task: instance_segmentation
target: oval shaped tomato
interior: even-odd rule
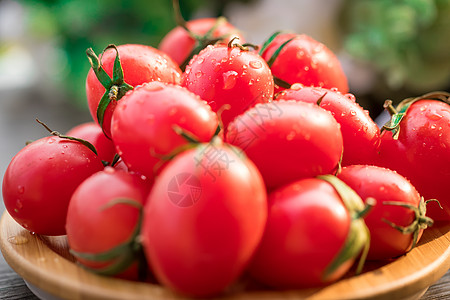
[[[217,112],[229,104],[229,109],[222,112],[221,117],[224,129],[238,115],[258,103],[265,103],[271,100],[273,96],[273,79],[269,68],[264,60],[254,52],[243,50],[236,46],[216,45],[207,47],[191,60],[182,77],[182,81],[181,85],[198,95],[210,105],[213,111]]]
[[[338,89],[341,93],[346,93],[349,91],[347,78],[336,55],[328,48],[323,44],[304,34],[283,33],[276,36],[269,44],[262,48],[262,52],[261,56],[268,62],[274,53],[286,42],[287,42],[276,57],[270,67],[274,76],[291,85],[295,83],[300,83],[306,86],[313,86],[327,88],[329,89],[334,88]],[[276,93],[284,89],[284,88],[278,85],[275,90]]]
[[[450,180],[450,105],[440,101],[428,99],[424,99],[414,102],[409,107],[398,125],[398,138],[393,138],[392,132],[386,130],[381,134],[380,155],[379,165],[395,170],[410,180],[422,196],[426,199],[438,199],[442,209],[435,203],[428,204],[428,216],[436,220],[450,221],[450,196],[447,185]]]
[[[69,246],[72,253],[80,264],[97,273],[105,275],[112,275],[124,278],[138,280],[138,267],[140,246],[137,238],[140,231],[140,225],[142,221],[142,210],[151,185],[136,174],[118,170],[107,166],[104,171],[98,172],[86,179],[73,193],[68,210],[66,227]],[[119,250],[113,250],[119,246],[124,246]],[[146,264],[139,267],[149,268]],[[107,258],[100,259],[101,254]]]
[[[351,94],[344,95],[337,91],[318,87],[306,87],[300,84],[295,84],[289,89],[284,90],[276,96],[276,100],[292,100],[316,103],[320,100],[320,107],[331,112],[333,116],[340,125],[341,132],[343,137],[343,144],[344,150],[341,165],[363,164],[373,164],[377,158],[380,141],[380,129],[370,117],[368,111],[364,110],[355,100],[355,97]]]
[[[250,264],[249,271],[252,277],[268,286],[285,289],[289,288],[294,289],[312,287],[326,284],[341,278],[352,266],[359,251],[330,273],[328,269],[343,247],[349,234],[351,223],[351,217],[340,196],[330,183],[316,178],[306,178],[286,185],[270,193],[268,199],[269,207],[268,220],[263,238]]]
[[[113,142],[105,136],[101,127],[97,123],[93,122],[85,122],[87,123],[80,124],[74,127],[67,132],[66,135],[69,136],[82,139],[88,141],[96,148],[99,158],[103,161],[110,163],[112,162],[116,153],[115,147]]]
[[[418,217],[425,217],[424,204],[420,207],[421,198],[419,194],[412,184],[405,178],[399,174],[391,170],[374,166],[360,165],[354,165],[343,168],[337,177],[343,181],[349,186],[365,201],[370,198],[375,199],[376,203],[364,218],[365,223],[369,229],[371,236],[371,244],[367,259],[389,259],[397,257],[404,254],[410,250],[420,238],[424,228],[433,223],[431,220]],[[402,232],[391,225],[395,225],[405,228],[411,225],[410,232]],[[412,207],[411,209],[400,205],[407,205]],[[416,209],[419,215],[416,215]]]
[[[247,156],[256,164],[264,179],[266,186],[270,189],[275,188],[295,180],[325,174],[329,174],[336,170],[341,156],[343,144],[342,136],[339,125],[329,112],[312,103],[292,101],[275,101],[271,103],[259,104],[238,117],[229,125],[226,137],[226,141],[244,150]]]
[[[112,118],[112,137],[118,153],[130,170],[138,172],[150,178],[154,177],[157,171],[157,164],[163,164],[165,156],[169,156],[182,147],[189,143],[177,130],[180,129],[191,135],[200,142],[207,142],[213,137],[218,125],[217,115],[211,111],[209,106],[196,95],[182,87],[158,82],[151,82],[138,87],[126,94],[118,104]]]
[[[176,84],[180,83],[181,71],[176,63],[167,55],[161,51],[150,46],[135,44],[126,44],[117,46],[117,50],[119,55],[123,76],[113,72],[117,53],[113,48],[108,49],[101,55],[101,66],[109,77],[113,79],[117,77],[132,87],[151,81],[159,81]],[[91,67],[88,73],[86,81],[86,93],[89,109],[94,121],[99,122],[97,115],[97,110],[100,102],[105,93],[108,95],[112,90],[107,91],[100,81]],[[110,130],[112,114],[117,104],[117,99],[113,99],[106,108],[102,122],[102,127],[106,135],[110,137]],[[110,89],[118,89],[118,85],[112,85],[116,87]]]
[[[202,40],[198,41],[181,26],[177,26],[164,36],[158,47],[159,49],[170,56],[178,65],[182,65],[190,56],[197,46],[201,46],[204,42],[208,43],[218,38],[220,43],[228,43],[233,37],[238,37],[242,43],[243,37],[234,26],[229,23],[225,18],[221,17],[219,18],[203,18],[187,21],[186,24],[187,28],[194,34],[200,37]],[[209,32],[214,27],[215,27],[213,31]],[[202,46],[206,47],[207,45]]]
[[[176,156],[159,175],[151,192],[146,206],[142,235],[145,252],[157,279],[169,288],[186,295],[203,297],[216,296],[235,281],[245,269],[262,237],[267,215],[267,203],[265,188],[260,174],[251,161],[242,157],[228,145],[209,143],[183,152]]]
[[[22,226],[29,231],[44,235],[62,235],[66,233],[65,226],[68,205],[73,192],[86,178],[104,168],[102,163],[98,156],[87,147],[79,142],[52,136],[39,139],[26,146],[13,157],[4,175],[2,188],[4,204],[11,217]]]

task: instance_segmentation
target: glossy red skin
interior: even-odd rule
[[[231,106],[229,110],[225,110],[221,115],[224,128],[238,115],[258,103],[266,103],[272,99],[274,86],[273,79],[270,69],[262,58],[254,52],[244,51],[236,47],[229,48],[227,45],[218,45],[214,46],[209,46],[201,51],[196,57],[191,60],[182,77],[182,81],[181,85],[198,95],[210,105],[214,112],[218,112],[224,105],[228,104]]]
[[[421,100],[411,105],[400,124],[400,131],[398,140],[392,139],[392,132],[384,131],[381,136],[380,153],[380,165],[395,170],[410,180],[422,196],[426,199],[438,199],[443,209],[440,209],[438,203],[430,202],[427,206],[427,215],[435,220],[441,220],[450,221],[450,195],[448,187],[450,180],[450,105],[436,100]]]
[[[181,87],[158,82],[151,82],[141,86],[126,94],[119,102],[113,116],[112,123],[112,139],[116,146],[117,152],[130,170],[143,174],[149,178],[153,178],[157,172],[156,165],[162,163],[163,156],[171,154],[180,147],[188,143],[185,138],[175,132],[173,126],[177,125],[193,135],[201,142],[207,142],[212,138],[218,125],[217,117],[207,104],[196,95]]]
[[[144,205],[151,185],[136,174],[118,170],[107,166],[104,171],[99,172],[86,179],[73,193],[68,210],[66,227],[69,246],[74,251],[86,253],[100,253],[105,252],[129,240],[137,225],[139,217],[139,209],[133,206],[125,204],[118,204],[107,207],[112,201],[120,199],[127,199]],[[137,268],[134,266],[129,270],[117,275],[122,278],[138,280]],[[88,267],[95,268],[107,266],[108,263],[93,262],[88,260],[78,259],[78,262]]]
[[[326,88],[330,89],[335,88],[342,93],[346,93],[349,91],[347,78],[336,55],[328,48],[323,44],[304,34],[294,34],[288,33],[278,35],[261,55],[267,61],[271,58],[272,54],[285,42],[291,38],[295,38],[287,43],[281,51],[271,67],[273,75],[291,84],[300,83],[306,86],[313,86]],[[285,89],[277,86],[274,93]]]
[[[262,178],[255,166],[247,159],[242,160],[236,153],[227,146],[214,146],[222,158],[213,163],[207,159],[212,157],[201,153],[211,153],[198,148],[185,151],[174,158],[160,174],[150,194],[145,210],[145,217],[141,236],[148,260],[158,280],[166,286],[184,295],[199,297],[208,297],[217,296],[236,280],[245,269],[262,237],[267,216],[267,198]],[[200,196],[193,205],[182,207],[176,205],[169,197],[168,186],[175,177],[184,173],[198,179],[197,185],[200,189]],[[181,193],[186,190],[180,189]]]
[[[267,226],[262,240],[253,258],[249,268],[251,276],[266,285],[276,288],[288,289],[304,288],[318,286],[337,280],[347,272],[355,260],[351,258],[327,278],[324,278],[324,272],[344,245],[349,232],[351,218],[340,197],[330,184],[322,180],[314,178],[307,178],[289,184],[270,193],[268,198],[269,208]]]
[[[413,234],[404,234],[395,229],[382,220],[384,218],[400,226],[409,226],[415,219],[415,215],[413,210],[407,208],[384,204],[387,201],[392,201],[410,204],[418,208],[420,200],[420,195],[411,183],[405,178],[399,174],[391,170],[375,166],[359,165],[352,166],[344,167],[338,177],[349,186],[365,201],[370,197],[376,199],[376,204],[364,218],[365,223],[369,229],[371,237],[370,247],[368,259],[375,260],[384,260],[398,257],[404,254],[411,248],[413,240]],[[423,232],[421,229],[419,238]]]
[[[60,138],[55,136],[50,136],[39,139],[26,146],[13,157],[4,175],[2,188],[3,192],[3,201],[8,212],[21,226],[30,231],[38,234],[55,236],[66,234],[65,225],[68,205],[73,192],[81,182],[94,173],[104,169],[102,162],[90,149],[78,142]]]
[[[177,64],[167,55],[161,51],[150,46],[135,44],[126,44],[117,46],[124,75],[124,81],[134,87],[143,83],[153,81],[158,81],[176,84],[179,84],[182,73]],[[86,81],[86,93],[89,109],[94,121],[98,123],[97,116],[97,111],[98,105],[105,91],[105,89],[98,80],[91,67],[88,73]],[[107,74],[112,78],[113,68],[116,52],[114,49],[108,49],[101,58],[102,65]],[[105,134],[110,137],[112,114],[117,104],[117,101],[112,101],[105,111],[103,127]]]
[[[237,146],[244,150],[246,154],[257,166],[260,171],[269,190],[302,178],[312,177],[323,174],[333,174],[337,166],[342,152],[343,142],[339,125],[329,112],[314,104],[292,101],[278,101],[266,104],[259,104],[238,117],[229,125],[226,137],[227,142]]]
[[[377,158],[380,141],[380,132],[379,128],[371,118],[368,112],[361,107],[355,100],[355,97],[351,94],[344,95],[337,91],[316,87],[305,87],[299,84],[295,84],[289,89],[283,90],[276,98],[276,100],[292,100],[316,103],[323,96],[319,106],[329,111],[340,125],[344,144],[344,150],[342,162],[342,166],[357,164],[373,164]]]
[[[101,128],[97,123],[93,122],[86,122],[78,125],[69,130],[65,135],[78,138],[85,140],[89,142],[96,148],[99,158],[104,161],[108,162],[112,162],[116,153],[115,146],[111,140],[106,137]]]
[[[160,50],[167,54],[179,65],[180,65],[184,62],[194,49],[196,41],[189,34],[186,30],[179,26],[177,26],[164,36],[158,47]],[[235,27],[228,22],[224,22],[214,30],[213,37],[216,38],[227,35],[227,37],[220,42],[227,44],[233,37],[238,37],[240,43],[245,43],[245,42],[242,36]],[[214,26],[217,20],[216,18],[200,18],[202,19],[191,20],[186,22],[187,28],[194,33],[198,35],[203,35]]]

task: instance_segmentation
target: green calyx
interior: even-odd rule
[[[279,55],[281,51],[288,43],[294,39],[295,39],[295,36],[282,43],[278,48],[277,48],[267,62],[268,66],[271,68],[276,59]],[[259,51],[259,55],[263,56],[262,55],[267,49],[277,36],[283,33],[285,33],[281,31],[276,31],[278,32],[273,33],[263,44]],[[291,87],[291,84],[273,75],[274,83],[277,85],[283,88],[288,89]]]
[[[99,124],[103,129],[104,116],[106,109],[111,102],[120,100],[128,91],[133,89],[133,87],[124,81],[124,75],[117,47],[111,43],[104,49],[100,58],[96,55],[92,48],[88,48],[86,51],[91,66],[98,80],[106,90],[98,105],[97,112],[97,119]],[[109,49],[114,49],[116,52],[113,68],[113,76],[111,78],[102,67],[101,58],[104,52]]]
[[[331,175],[322,175],[317,177],[318,178],[331,184],[335,189],[341,198],[349,213],[351,218],[350,229],[346,240],[340,251],[326,269],[323,274],[323,278],[325,279],[332,275],[339,267],[349,260],[355,258],[360,254],[361,254],[356,270],[356,274],[361,274],[370,246],[370,233],[363,219],[363,218],[375,204],[373,199],[367,199],[366,205],[357,193],[342,181],[335,176]]]
[[[421,100],[435,100],[444,102],[450,105],[450,93],[442,91],[438,91],[434,92],[431,92],[418,97],[414,97],[405,99],[399,103],[397,107],[392,106],[392,100],[386,100],[383,106],[388,111],[391,116],[391,119],[385,123],[381,130],[383,131],[386,130],[391,131],[393,139],[397,140],[400,132],[400,124],[407,112],[410,106],[414,103]]]
[[[143,217],[143,207],[141,203],[131,199],[121,199],[116,199],[110,202],[101,208],[103,210],[118,204],[125,204],[137,208],[139,211],[139,217],[135,227],[130,236],[126,241],[107,251],[98,253],[77,252],[70,248],[70,253],[77,258],[93,262],[111,262],[111,263],[101,268],[91,268],[84,265],[80,265],[84,268],[97,274],[109,276],[117,275],[124,271],[137,261],[138,261],[138,271],[140,276],[144,276],[147,265],[145,261],[145,257],[143,254],[143,248],[139,238]]]
[[[433,225],[434,221],[430,218],[426,216],[426,206],[428,202],[433,201],[438,201],[433,199],[425,201],[423,197],[422,197],[419,203],[419,206],[417,207],[407,203],[394,201],[387,201],[383,202],[383,205],[392,205],[397,206],[404,207],[413,211],[415,215],[414,221],[410,225],[406,226],[400,226],[384,218],[382,220],[389,225],[403,234],[413,234],[413,242],[410,250],[412,250],[416,245],[421,231]]]
[[[95,155],[98,155],[97,151],[94,145],[87,141],[82,139],[70,136],[64,135],[58,132],[51,129],[43,122],[36,118],[36,121],[44,127],[50,134],[58,137],[64,139],[73,140],[71,141],[76,141],[82,144],[92,151]]]
[[[216,37],[214,37],[214,31],[228,21],[225,17],[218,17],[213,25],[205,34],[201,35],[197,34],[193,32],[187,27],[187,23],[182,16],[179,4],[179,0],[172,0],[173,8],[174,8],[175,20],[178,26],[182,27],[195,41],[195,45],[193,49],[185,60],[180,64],[180,69],[184,72],[186,67],[189,63],[191,59],[203,49],[209,45],[212,45],[231,36],[233,34],[237,32],[229,32],[226,34]]]

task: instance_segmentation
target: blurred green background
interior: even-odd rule
[[[280,0],[180,0],[182,15],[187,19],[224,15],[250,38],[249,42],[260,43],[263,36],[267,37],[276,30],[285,29],[308,34],[330,47],[340,58],[349,79],[351,92],[355,94],[362,105],[369,110],[374,118],[382,109],[382,102],[387,98],[398,100],[405,97],[419,95],[432,90],[448,90],[450,86],[450,0],[310,0],[306,1]],[[45,95],[57,95],[58,101],[68,101],[80,107],[86,107],[84,84],[89,65],[85,53],[86,48],[91,47],[98,53],[108,44],[141,43],[156,47],[164,35],[175,26],[171,0],[45,0],[41,1],[23,0],[0,0],[0,92],[17,88],[33,88]]]

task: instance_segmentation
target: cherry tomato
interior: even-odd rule
[[[243,38],[236,28],[232,25],[223,17],[218,18],[204,18],[187,21],[186,25],[191,34],[182,27],[181,26],[177,26],[164,36],[160,43],[158,48],[169,55],[178,65],[182,65],[185,61],[191,57],[196,47],[200,47],[202,49],[198,49],[197,53],[214,40],[220,39],[218,42],[227,44],[233,37],[238,37],[242,43]],[[197,36],[197,39],[193,37],[192,34]],[[210,32],[211,28],[214,31]]]
[[[207,142],[212,138],[218,126],[218,122],[216,114],[212,112],[209,106],[196,95],[181,87],[159,82],[151,82],[138,87],[126,94],[118,104],[112,119],[112,137],[118,153],[130,170],[138,172],[150,178],[154,177],[158,170],[158,166],[164,162],[165,156],[170,156],[181,147],[187,145],[188,141],[180,134],[179,129],[189,134],[199,142]]]
[[[14,220],[29,231],[44,235],[62,235],[66,233],[65,226],[68,205],[73,192],[86,178],[104,168],[103,164],[97,155],[87,147],[79,142],[53,136],[39,139],[26,146],[13,157],[4,175],[2,188],[5,207]]]
[[[87,100],[90,112],[94,120],[98,123],[100,122],[106,135],[110,137],[110,130],[112,114],[117,104],[117,100],[128,90],[145,82],[156,81],[179,84],[181,76],[181,71],[176,63],[167,55],[159,50],[149,46],[136,44],[126,44],[117,46],[115,51],[114,47],[108,48],[101,57],[101,61],[97,61],[95,54],[91,53],[89,57],[93,62],[93,66],[88,73],[86,81],[86,90]],[[110,100],[102,115],[102,120],[98,120],[98,110],[101,100],[104,96]],[[109,84],[100,81],[95,73],[93,68],[104,70],[109,78]],[[116,60],[117,52],[120,59],[120,65]],[[104,84],[108,86],[108,90],[106,91]],[[108,81],[104,77],[102,81]]]
[[[442,207],[442,210],[437,203],[430,202],[428,206],[428,216],[435,220],[450,221],[450,196],[447,185],[450,180],[450,106],[447,94],[447,103],[435,100],[433,95],[425,95],[410,103],[406,102],[403,108],[397,107],[398,112],[406,114],[394,126],[398,131],[394,139],[392,131],[385,130],[381,135],[380,156],[379,165],[395,170],[410,180],[422,196],[426,199],[437,199]]]
[[[97,123],[93,122],[88,122],[81,124],[74,127],[67,132],[66,135],[78,138],[85,140],[89,142],[96,148],[99,158],[103,161],[110,163],[112,162],[116,153],[115,147],[112,141],[105,136],[101,127]]]
[[[374,259],[378,260],[395,258],[406,253],[419,241],[423,231],[427,226],[432,224],[432,220],[425,217],[425,203],[421,204],[421,198],[419,194],[412,184],[405,178],[399,174],[391,170],[374,166],[360,165],[355,165],[344,167],[338,177],[354,190],[363,200],[373,199],[377,202],[364,219],[366,224],[370,231],[371,237],[371,244],[368,256],[368,259]],[[394,228],[398,226],[402,228]]]
[[[183,76],[181,85],[198,95],[203,99],[207,101],[215,113],[229,105],[229,109],[222,112],[221,117],[224,128],[238,115],[258,103],[264,103],[270,101],[273,96],[273,79],[269,68],[266,63],[260,56],[253,52],[247,50],[243,50],[235,45],[217,45],[206,47],[195,57],[189,63]]]
[[[296,83],[300,83],[306,86],[313,86],[326,88],[330,89],[335,88],[342,93],[347,93],[349,88],[347,78],[336,55],[328,48],[323,44],[304,34],[283,33],[276,36],[273,40],[269,40],[269,44],[262,47],[260,53],[263,58],[269,62],[274,54],[281,46],[282,49],[270,65],[273,75],[289,85]],[[287,87],[277,85],[275,91],[276,93]]]
[[[365,110],[355,101],[355,97],[351,94],[342,95],[339,91],[316,87],[305,87],[300,84],[295,84],[289,89],[283,90],[276,98],[276,100],[292,100],[316,103],[320,100],[320,107],[331,112],[333,116],[340,125],[341,132],[343,137],[344,149],[342,161],[342,165],[363,164],[373,164],[378,154],[378,149],[380,142],[380,132],[379,128],[371,118],[366,110]]]
[[[254,164],[229,145],[212,142],[183,152],[176,156],[159,175],[151,192],[145,210],[142,236],[145,252],[157,279],[166,286],[184,295],[204,297],[217,296],[236,280],[247,266],[263,234],[267,216],[267,202],[264,184],[260,174]]]
[[[66,227],[69,246],[77,261],[92,271],[105,275],[114,275],[122,278],[133,279],[138,279],[138,269],[135,265],[141,250],[137,237],[139,233],[142,219],[142,209],[151,186],[138,175],[118,170],[107,166],[104,171],[97,172],[81,183],[72,196],[68,210]],[[145,262],[142,267],[148,268]]]
[[[264,104],[259,104],[236,118],[229,126],[226,136],[228,142],[244,150],[246,154],[257,166],[261,173],[268,188],[272,189],[298,179],[316,176],[322,174],[329,174],[336,170],[341,156],[343,144],[342,136],[339,125],[329,112],[312,103],[282,100]]]
[[[348,235],[358,232],[366,243],[368,239],[367,231],[353,231],[358,227],[352,227],[352,217],[337,191],[331,184],[324,180],[316,178],[305,178],[284,186],[270,193],[268,199],[269,207],[268,220],[263,238],[253,258],[249,268],[251,276],[266,285],[277,288],[292,289],[304,288],[323,285],[337,280],[347,273],[359,254],[362,246],[353,242],[347,245]],[[335,266],[335,262],[344,249],[351,249],[349,256]],[[363,226],[362,222],[356,226]]]

